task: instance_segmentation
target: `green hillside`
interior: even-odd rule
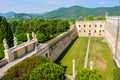
[[[47,13],[41,16],[44,18],[50,19],[54,18],[58,18],[71,19],[76,19],[82,16],[83,17],[85,17],[89,15],[97,16],[101,15],[105,15],[106,12],[110,13],[108,14],[114,16],[115,15],[119,15],[120,17],[120,7],[117,6],[113,7],[106,7],[92,8],[87,8],[79,6],[72,6],[74,7],[65,8],[61,8]]]
[[[16,14],[15,14],[9,17],[8,19],[12,20],[11,19],[13,20],[16,19],[24,20],[22,19],[31,19],[37,17],[38,17],[38,15],[30,14],[22,13],[18,13]]]

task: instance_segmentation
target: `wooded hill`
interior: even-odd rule
[[[114,16],[118,16],[119,15],[120,17],[120,7],[117,6],[113,7],[106,7],[92,8],[88,8],[80,6],[72,6],[74,7],[65,8],[61,8],[47,13],[41,16],[44,18],[50,19],[51,18],[56,18],[71,19],[78,19],[80,17],[85,17],[89,15],[97,16],[102,15],[102,16],[106,14],[104,13],[108,12],[109,15]]]

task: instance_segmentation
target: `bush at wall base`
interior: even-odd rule
[[[75,80],[106,80],[106,78],[101,71],[100,71],[96,69],[91,70],[89,69],[80,69],[77,73]]]
[[[64,74],[65,76],[65,71],[63,67],[57,64],[51,62],[47,62],[47,63],[40,65],[33,70],[30,75],[30,79],[28,80],[64,80],[65,79]]]

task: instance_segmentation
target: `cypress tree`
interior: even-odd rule
[[[6,39],[9,47],[12,47],[13,45],[13,34],[10,27],[9,28],[9,24],[7,22],[5,18],[0,16],[0,43],[2,43],[4,38],[5,39]]]

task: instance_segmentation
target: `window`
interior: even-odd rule
[[[104,33],[104,30],[103,31]]]
[[[78,26],[81,27],[81,25]]]
[[[102,25],[99,26],[102,27]]]
[[[84,31],[85,33],[85,30]]]
[[[88,26],[91,27],[91,25]]]
[[[91,32],[91,30],[88,31]]]
[[[93,31],[96,33],[96,30]]]
[[[45,56],[48,57],[48,54],[46,52]]]
[[[85,24],[84,27],[86,27]]]
[[[98,31],[101,33],[101,30]]]
[[[81,32],[81,30],[78,31]]]
[[[97,27],[97,25],[94,26]]]

